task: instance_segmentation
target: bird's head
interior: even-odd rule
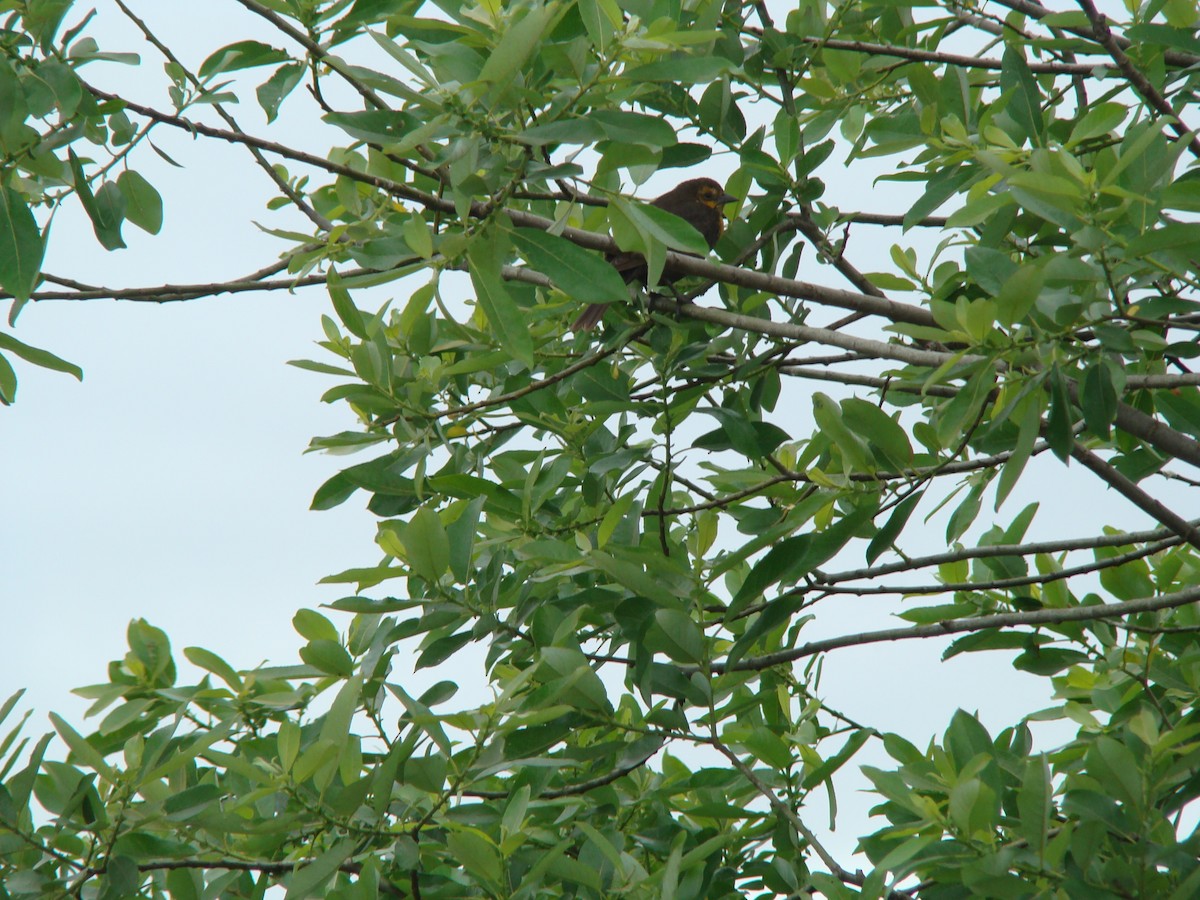
[[[734,202],[738,199],[727,193],[718,182],[708,178],[700,178],[688,183],[691,187],[697,200],[706,206],[718,209],[729,203]]]

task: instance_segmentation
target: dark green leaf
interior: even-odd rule
[[[122,220],[119,209],[114,205],[111,191],[105,191],[105,202],[101,203],[92,192],[82,168],[82,164],[76,156],[73,149],[68,149],[68,155],[74,179],[74,187],[85,210],[91,221],[97,238],[107,250],[123,249],[126,245],[121,236],[120,229]],[[119,190],[113,185],[114,190]]]
[[[1043,144],[1044,121],[1040,106],[1041,97],[1038,85],[1017,45],[1007,44],[1003,55],[1000,81],[1002,94],[1010,100],[1004,109],[1034,147]]]
[[[514,358],[529,367],[533,367],[533,342],[522,311],[506,288],[501,273],[501,249],[496,229],[489,229],[471,243],[467,251],[471,279],[477,299],[500,346]]]
[[[1111,370],[1101,359],[1090,364],[1084,376],[1081,393],[1081,405],[1084,421],[1089,431],[1098,437],[1108,438],[1111,425],[1116,415],[1118,397]]]
[[[865,556],[868,564],[872,564],[883,552],[891,547],[902,530],[921,499],[923,492],[918,492],[911,495],[897,505],[886,523],[874,536],[868,546]]]
[[[45,241],[23,196],[11,188],[5,186],[0,192],[0,288],[12,294],[20,302],[27,300],[37,283],[45,248]]]

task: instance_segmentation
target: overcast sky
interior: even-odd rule
[[[84,382],[17,363],[20,385],[16,406],[0,411],[0,458],[6,477],[0,547],[6,651],[0,655],[0,696],[24,686],[41,731],[49,709],[79,720],[86,705],[69,694],[70,688],[104,680],[106,663],[124,654],[126,624],[139,616],[168,631],[175,649],[197,644],[218,653],[236,667],[294,662],[300,641],[289,624],[295,610],[329,601],[348,592],[315,584],[324,575],[378,561],[374,523],[361,494],[333,512],[308,512],[313,491],[348,460],[303,452],[311,437],[354,427],[348,411],[318,402],[330,380],[284,365],[289,358],[321,358],[319,316],[329,308],[322,291],[310,288],[296,295],[243,295],[170,304],[101,301],[33,303],[22,313],[14,334],[83,366]],[[159,129],[154,139],[185,169],[172,169],[145,147],[133,164],[158,187],[166,202],[166,225],[156,238],[126,225],[128,248],[111,254],[100,248],[79,208],[71,203],[55,220],[45,270],[93,283],[126,286],[228,279],[270,263],[285,246],[252,224],[309,229],[294,216],[265,209],[275,190],[242,149]],[[985,653],[938,663],[935,648],[925,642],[839,651],[826,661],[823,686],[831,702],[859,720],[904,733],[921,745],[945,727],[954,708],[978,709],[993,732],[1049,701],[1046,682],[1013,672],[1004,657]],[[1089,478],[1052,460],[1038,460],[999,517],[1006,524],[1032,498],[1061,511],[1039,517],[1030,534],[1038,539],[1095,534],[1109,521],[1134,530],[1149,524]],[[230,1],[198,6],[144,1],[132,5],[193,68],[215,48],[250,35],[266,36],[258,20]],[[90,66],[84,73],[102,87],[120,86],[130,98],[168,109],[160,59],[105,0],[89,30],[104,48],[142,53],[142,67]],[[895,624],[874,601],[850,600],[822,615],[813,636]],[[287,126],[270,134],[320,152],[338,137],[314,138],[312,109],[299,91],[285,106]],[[867,187],[861,176],[839,182],[824,171],[832,200],[844,208],[875,207],[891,186]],[[900,235],[864,231],[851,253],[874,249],[879,258],[855,261],[865,271],[887,267],[885,247]],[[235,110],[245,128],[265,135],[261,112],[248,104]],[[807,261],[805,277],[844,287],[833,271]],[[923,552],[944,549],[943,525],[930,526]],[[871,798],[842,798],[842,806],[870,806]],[[671,186],[679,173],[668,173],[653,185]],[[183,663],[184,681],[196,674]],[[330,613],[341,628],[349,619]]]

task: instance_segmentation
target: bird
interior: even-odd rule
[[[713,179],[702,177],[685,181],[666,193],[651,201],[651,205],[675,215],[691,224],[706,241],[710,249],[714,248],[723,230],[724,223],[722,206],[738,200]],[[646,261],[642,254],[635,252],[621,252],[605,256],[627,283],[636,281],[645,283],[648,277]],[[572,331],[590,330],[599,323],[608,307],[604,302],[588,305],[572,325]],[[663,283],[670,284],[684,277],[684,273],[667,263],[660,279]]]

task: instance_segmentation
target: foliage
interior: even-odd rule
[[[166,96],[154,107],[102,91],[89,72],[130,58],[98,47],[71,0],[8,0],[0,76],[0,281],[17,311],[32,298],[195,299],[198,289],[87,288],[39,270],[55,209],[79,201],[106,249],[121,248],[125,223],[157,232],[165,203],[134,162],[173,133],[241,144],[277,183],[276,208],[295,212],[281,263],[260,272],[259,289],[325,284],[332,302],[321,360],[296,363],[339,379],[323,399],[352,407],[362,428],[315,440],[313,448],[364,454],[315,493],[319,510],[368,494],[383,561],[330,577],[353,588],[332,616],[301,609],[293,624],[306,641],[299,663],[244,671],[197,647],[182,652],[205,676],[181,681],[165,634],[139,620],[104,683],[83,689],[99,721],[88,735],[56,716],[56,733],[29,743],[13,725],[0,745],[0,897],[257,897],[280,882],[290,898],[457,897],[1194,897],[1200,890],[1194,801],[1200,786],[1197,528],[1185,518],[1200,456],[1196,278],[1200,200],[1195,2],[1131,2],[1113,25],[1087,0],[1052,12],[1028,0],[973,4],[855,0],[841,4],[559,0],[469,6],[449,0],[239,0],[269,31],[216,50],[193,72],[166,45]],[[946,656],[995,650],[1053,687],[1056,703],[993,735],[965,711],[925,748],[830,709],[822,700],[821,660],[852,646],[907,639],[915,654],[954,634]],[[674,257],[693,277],[657,294],[630,292],[602,261],[617,248],[645,253],[653,282],[670,252],[704,249],[685,225],[619,190],[721,173],[740,204],[712,260]],[[1033,461],[1119,492],[1152,528],[1102,531],[1057,505],[1000,511]],[[813,792],[835,792],[868,744],[882,746],[890,765],[863,767],[881,801],[854,858],[837,859],[807,822]],[[256,98],[268,123],[302,105],[303,82],[342,143],[296,147],[260,137],[230,111]],[[902,627],[812,637],[831,605],[876,593],[893,599]],[[917,189],[903,216],[859,208],[853,186],[876,174]],[[455,677],[413,697],[397,671],[447,664]],[[612,302],[599,339],[565,329],[586,302]],[[1062,746],[1036,747],[1031,722],[1073,721],[1078,732]],[[69,365],[4,333],[0,351],[51,368]],[[453,702],[478,664],[492,698]],[[1053,517],[1053,541],[1027,539],[1036,516]],[[0,398],[14,399],[15,370],[0,358]],[[921,549],[930,522],[944,528],[945,551]],[[890,260],[871,244],[876,226],[890,227]],[[821,283],[796,279],[803,261]]]

